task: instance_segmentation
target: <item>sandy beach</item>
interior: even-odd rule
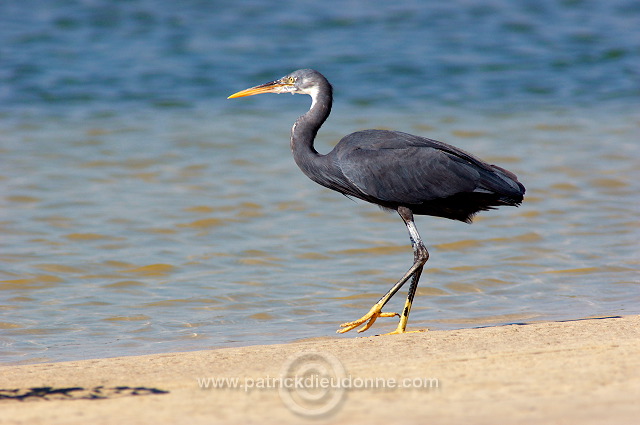
[[[53,363],[2,367],[0,421],[4,424],[207,424],[296,423],[405,424],[409,423],[454,424],[534,423],[599,424],[603,423],[634,424],[640,415],[640,315],[443,331],[416,332],[400,335],[315,339],[286,344]]]

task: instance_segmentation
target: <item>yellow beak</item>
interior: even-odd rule
[[[284,83],[279,80],[270,82],[240,91],[229,96],[227,99],[249,96],[266,93],[281,93],[287,91],[287,88],[293,87],[293,84]]]

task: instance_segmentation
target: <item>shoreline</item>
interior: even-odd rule
[[[487,423],[569,423],[573,424],[634,423],[640,415],[637,397],[640,389],[640,315],[440,331],[433,331],[343,339],[327,337],[280,344],[51,363],[1,366],[0,407],[3,413],[0,422],[9,424],[140,423],[224,423],[228,424],[267,423],[445,423],[450,424]]]

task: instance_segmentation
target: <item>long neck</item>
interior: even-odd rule
[[[322,82],[311,95],[313,100],[310,110],[306,113],[297,119],[292,128],[291,137],[291,148],[295,162],[306,175],[313,180],[322,185],[326,185],[323,176],[327,173],[329,165],[326,156],[319,154],[314,147],[314,140],[318,131],[329,115],[332,107],[332,86],[327,82]]]

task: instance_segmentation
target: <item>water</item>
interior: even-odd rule
[[[231,93],[307,66],[319,69],[335,84],[335,112],[318,136],[317,149],[325,153],[343,135],[362,128],[394,128],[450,142],[515,172],[528,189],[524,205],[481,214],[473,225],[420,216],[416,221],[431,253],[408,326],[445,329],[540,320],[567,320],[597,315],[639,314],[640,98],[640,7],[636,1],[426,2],[279,2],[277,8],[266,2],[25,1],[0,4],[0,357],[4,363],[31,363],[269,343],[332,335],[341,322],[357,319],[409,268],[412,255],[400,218],[318,187],[298,170],[289,154],[289,126],[310,104],[306,96],[271,96],[226,100]],[[380,319],[373,332],[391,331],[397,320]],[[400,310],[404,292],[391,301],[389,310]]]

